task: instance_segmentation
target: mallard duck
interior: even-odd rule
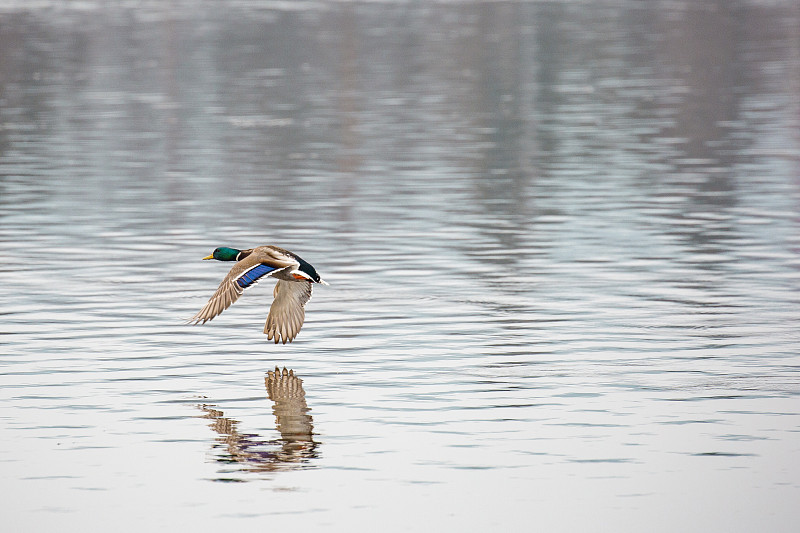
[[[283,343],[290,342],[296,337],[304,322],[304,306],[311,297],[313,283],[328,285],[320,277],[313,266],[292,252],[275,246],[260,246],[252,249],[242,250],[225,247],[217,248],[203,260],[236,261],[236,262],[205,306],[189,322],[195,324],[202,324],[216,317],[229,307],[241,296],[245,289],[253,285],[264,275],[278,279],[274,289],[274,299],[269,312],[264,329],[268,339]]]

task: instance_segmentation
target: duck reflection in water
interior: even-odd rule
[[[280,439],[264,439],[256,434],[239,433],[238,421],[224,417],[223,412],[206,405],[198,406],[206,413],[203,417],[214,421],[209,425],[219,436],[214,447],[217,452],[217,462],[241,464],[242,470],[254,472],[266,472],[302,468],[311,459],[317,457],[316,444],[313,439],[313,431],[312,418],[309,414],[301,379],[295,375],[293,371],[285,368],[281,372],[276,366],[275,371],[269,371],[264,379],[269,399],[273,401],[273,412],[276,418],[277,428],[281,435]]]

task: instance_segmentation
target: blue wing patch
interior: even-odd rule
[[[258,264],[244,273],[235,280],[238,286],[243,289],[247,288],[254,284],[257,280],[275,269],[276,268],[263,264]]]

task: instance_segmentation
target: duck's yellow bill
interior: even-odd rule
[[[208,260],[213,259],[213,254],[203,258],[203,260]]]

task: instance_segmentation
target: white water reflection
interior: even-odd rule
[[[325,530],[519,529],[534,524],[544,530],[751,531],[794,531],[798,490],[800,243],[798,10],[791,2],[410,3],[372,2],[216,3],[191,0],[166,6],[145,3],[11,4],[0,5],[0,171],[0,328],[2,513],[17,530],[96,530],[112,522],[135,529],[211,529],[304,523]],[[272,289],[261,285],[204,329],[183,326],[220,280],[200,260],[218,245],[248,248],[264,243],[290,248],[320,269],[332,286],[314,293],[301,335],[292,345],[273,346],[260,332]],[[264,369],[291,367],[302,377],[307,405],[288,403],[296,418],[269,412]]]

